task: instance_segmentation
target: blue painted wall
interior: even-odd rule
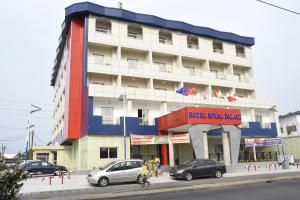
[[[102,116],[94,116],[93,113],[93,97],[89,97],[89,101],[88,126],[88,135],[123,135],[124,126],[123,125],[123,117],[120,117],[120,124],[114,125],[102,124]],[[152,126],[148,125],[139,125],[139,119],[136,117],[126,117],[126,133],[128,136],[131,132],[131,134],[150,135],[157,135],[158,129],[158,121],[159,120],[155,119],[155,125]]]
[[[88,135],[123,135],[123,117],[120,117],[120,124],[116,125],[112,125],[102,124],[102,116],[93,116],[93,97],[89,97],[88,130]],[[155,119],[155,126],[139,125],[139,121],[137,117],[126,117],[126,131],[127,135],[131,134],[148,135],[158,135],[158,119]],[[260,123],[258,122],[249,122],[249,128],[241,128],[243,137],[276,137],[277,133],[276,124],[271,122],[271,128],[269,129],[265,128],[261,128]],[[220,128],[215,130],[209,131],[208,136],[221,136],[221,132]]]

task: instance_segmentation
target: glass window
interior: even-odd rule
[[[41,162],[33,162],[29,164],[32,166],[39,166]]]
[[[133,161],[129,162],[126,162],[127,168],[128,169],[132,169],[141,167],[140,163],[137,161]]]
[[[188,66],[184,66],[184,68],[188,71],[189,75],[194,76],[195,76],[195,67]]]
[[[103,124],[113,124],[113,108],[111,107],[101,107],[102,123]]]
[[[149,110],[145,109],[138,109],[138,114],[139,124],[142,125],[148,125],[148,121],[149,121],[148,117],[149,113]]]
[[[50,166],[50,163],[44,162],[42,162],[42,166]]]
[[[258,122],[262,123],[262,115],[255,115],[255,121]]]
[[[117,148],[109,148],[109,158],[117,158]]]
[[[112,165],[111,171],[116,171],[125,170],[126,168],[126,163],[124,162],[120,162],[122,163],[118,163],[113,166]]]
[[[205,160],[204,163],[206,166],[209,166],[217,164],[213,161],[211,160]]]
[[[137,61],[138,63],[137,59],[133,59],[129,58],[127,59],[128,65],[128,67],[131,68],[137,68],[138,64]]]
[[[164,63],[155,62],[155,63],[158,67],[159,72],[167,72],[166,64]]]
[[[241,57],[245,57],[245,50],[243,46],[237,45],[236,46],[236,56]]]
[[[100,149],[100,159],[107,158],[108,158],[108,148],[102,147]]]
[[[217,41],[213,41],[213,52],[223,54],[223,46],[222,42]]]
[[[94,54],[95,64],[98,64],[103,65],[104,63],[104,55],[96,54]]]

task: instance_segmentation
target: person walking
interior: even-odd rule
[[[160,159],[157,155],[154,160],[155,166],[155,175],[158,179],[158,175],[162,175],[161,174]]]
[[[142,179],[142,187],[145,187],[146,182],[148,184],[148,188],[150,186],[150,182],[146,179],[148,179],[148,167],[146,162],[144,159],[141,173]]]

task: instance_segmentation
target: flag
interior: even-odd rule
[[[230,102],[236,101],[237,99],[234,93],[230,93],[232,94],[227,95],[227,100]]]
[[[196,95],[197,91],[196,92],[196,88],[190,88],[192,89],[187,89],[185,92],[186,95]]]
[[[186,92],[189,88],[185,86],[181,88],[177,90],[176,89],[176,93],[183,94],[181,95],[187,96]]]
[[[206,93],[202,91],[201,94],[203,98],[203,99],[207,99],[207,97]]]
[[[224,97],[223,95],[220,89],[219,89],[218,93],[218,97],[224,99],[225,99],[225,95]]]

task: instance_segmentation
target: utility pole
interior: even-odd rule
[[[30,159],[29,158],[29,152],[32,146],[32,138],[30,130],[34,125],[31,125],[31,114],[33,113],[41,110],[41,108],[32,104],[31,103],[30,110],[28,118],[27,133],[26,151],[26,160]]]

